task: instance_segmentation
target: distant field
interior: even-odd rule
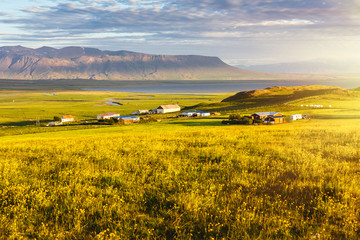
[[[360,93],[356,91],[328,94],[295,99],[272,106],[264,106],[260,103],[249,108],[247,102],[219,103],[232,94],[150,94],[69,91],[53,92],[0,91],[0,208],[0,239],[169,239],[332,239],[360,239],[360,233],[360,105]],[[124,126],[76,125],[53,127],[34,126],[36,118],[46,121],[62,114],[74,114],[81,122],[87,119],[95,118],[98,113],[113,111],[127,114],[138,109],[154,108],[163,103],[176,103],[184,107],[221,111],[222,115],[216,117],[185,119],[175,118],[176,114],[158,116],[162,122],[143,123]],[[280,111],[288,116],[294,113],[310,114],[316,118],[277,125],[250,126],[232,125],[222,125],[221,121],[233,113],[247,115],[259,111]],[[113,106],[102,103],[108,99],[115,99],[123,106]],[[323,105],[323,108],[300,107],[311,104]]]

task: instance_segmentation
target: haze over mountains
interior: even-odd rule
[[[354,60],[348,59],[350,60],[340,61],[318,60],[311,61],[293,62],[271,64],[255,65],[248,66],[242,65],[237,66],[237,67],[253,71],[257,71],[277,73],[294,74],[360,74],[360,62]]]
[[[124,51],[102,51],[96,48],[68,47],[57,49],[49,47],[42,47],[37,49],[27,48],[20,46],[10,46],[6,47],[0,47],[0,79],[86,79],[109,80],[227,80],[276,79],[295,78],[291,76],[279,74],[258,72],[241,69],[228,65],[218,58],[192,55],[155,55]]]

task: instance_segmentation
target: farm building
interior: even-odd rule
[[[149,110],[138,110],[131,113],[133,115],[141,115],[150,114]]]
[[[175,112],[177,112],[181,110],[180,106],[176,105],[162,105],[157,108],[157,113],[160,114]]]
[[[193,111],[188,111],[184,112],[181,114],[182,116],[193,117],[197,117],[210,116],[210,113],[209,112],[205,112],[197,110]]]
[[[149,112],[149,114],[158,114],[158,109],[151,109]]]
[[[97,115],[97,119],[99,120],[110,119],[114,117],[120,116],[120,114],[111,112],[103,114],[101,114]]]
[[[139,122],[140,120],[140,118],[138,117],[128,115],[124,116],[120,116],[114,117],[114,118],[118,119],[119,123],[121,119],[132,119],[134,123],[135,122]]]
[[[121,124],[125,124],[125,125],[134,123],[134,119],[130,117],[122,117],[124,118],[119,118],[119,123]]]
[[[290,120],[293,121],[300,119],[302,119],[302,114],[292,114],[294,115],[290,115]]]
[[[277,117],[283,116],[283,114],[282,113],[274,112],[257,112],[259,113],[255,113],[251,115],[251,118],[254,119],[259,119],[261,120],[267,118],[268,116],[272,116]]]
[[[264,121],[265,123],[274,124],[280,124],[285,122],[284,116],[269,116],[265,118]]]
[[[62,123],[67,122],[71,122],[75,121],[74,117],[71,115],[65,115],[61,117],[61,121]]]

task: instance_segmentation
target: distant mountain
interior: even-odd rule
[[[258,65],[250,65],[252,66],[238,65],[237,67],[253,71],[259,71],[275,73],[294,74],[338,74],[336,75],[343,74],[360,74],[360,62],[355,60],[341,61],[342,62],[320,60],[318,61],[291,62],[285,63],[270,64]]]
[[[124,51],[103,51],[94,48],[72,47],[66,47],[61,49],[57,49],[49,47],[43,47],[36,49],[27,48],[20,46],[9,46],[5,47],[0,47],[0,79],[30,79],[34,80],[43,79],[86,79],[109,80],[210,80],[275,79],[286,79],[290,77],[286,75],[258,72],[240,69],[226,64],[217,57],[210,57],[191,55],[155,55]]]

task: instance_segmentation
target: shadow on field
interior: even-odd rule
[[[28,120],[28,121],[12,122],[8,122],[0,124],[0,126],[8,126],[6,127],[13,126],[23,126],[36,125],[36,121],[34,120]],[[42,120],[41,123],[42,123],[46,122]]]
[[[177,125],[188,126],[198,127],[201,126],[220,126],[222,125],[221,121],[217,122],[211,121],[212,122],[196,121],[180,121],[182,122],[178,121],[180,122],[170,122],[169,124]]]

